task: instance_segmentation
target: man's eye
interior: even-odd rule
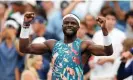
[[[64,22],[64,24],[68,24],[70,22]]]
[[[77,23],[73,22],[71,23],[75,25]]]

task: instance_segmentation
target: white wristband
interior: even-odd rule
[[[22,27],[21,29],[20,38],[29,38],[30,30],[30,28],[26,28]]]
[[[107,36],[103,36],[104,42],[104,46],[108,46],[112,44],[111,41],[110,37],[109,36],[108,34]]]

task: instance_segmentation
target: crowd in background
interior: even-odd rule
[[[107,29],[112,42],[114,53],[110,56],[97,56],[89,55],[92,53],[87,53],[81,56],[85,56],[82,60],[84,65],[84,80],[121,80],[127,78],[123,80],[133,80],[133,72],[130,72],[131,76],[130,76],[126,78],[125,73],[123,72],[123,68],[127,67],[131,64],[133,64],[133,59],[132,55],[129,51],[133,46],[133,1],[118,1],[92,0],[94,1],[88,0],[63,0],[55,1],[57,0],[39,1],[33,0],[15,1],[0,1],[0,80],[51,80],[52,70],[52,66],[53,66],[51,58],[52,54],[50,53],[45,53],[42,55],[37,55],[29,54],[27,55],[19,51],[19,36],[23,22],[24,13],[28,11],[35,13],[35,17],[31,24],[30,39],[31,43],[43,43],[45,40],[50,39],[63,40],[64,36],[62,29],[62,19],[65,15],[70,13],[74,14],[79,17],[81,21],[80,28],[77,33],[77,37],[83,40],[91,40],[97,44],[103,45],[103,37],[102,32],[100,28],[97,24],[96,19],[99,15],[105,17],[108,21]],[[133,71],[133,66],[132,69]]]

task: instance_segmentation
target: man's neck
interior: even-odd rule
[[[112,29],[107,29],[109,33],[115,28],[110,28]]]
[[[71,43],[76,40],[77,37],[75,36],[65,36],[64,39],[64,43]]]

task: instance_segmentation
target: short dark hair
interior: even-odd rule
[[[126,20],[130,17],[128,16],[133,16],[133,10],[131,10],[127,12],[125,16],[125,21],[128,21]]]
[[[100,11],[102,16],[104,16],[109,12],[113,10],[113,8],[111,6],[107,5],[106,5],[102,7],[101,11]]]
[[[107,13],[104,17],[107,17],[105,16],[109,15],[113,16],[117,19],[116,13],[113,11],[111,11]]]

